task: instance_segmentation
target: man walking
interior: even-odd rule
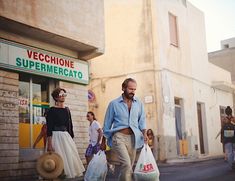
[[[122,84],[122,90],[123,92],[121,96],[111,101],[107,109],[104,122],[104,127],[103,129],[104,135],[107,139],[108,144],[118,155],[119,160],[121,164],[121,169],[119,177],[119,181],[131,181],[133,172],[132,167],[134,163],[136,154],[136,149],[142,147],[144,142],[147,143],[146,125],[144,108],[143,105],[138,98],[135,97],[135,93],[137,85],[136,81],[131,78],[127,78]]]
[[[90,138],[88,147],[87,147],[85,155],[87,163],[87,165],[88,165],[92,158],[94,154],[96,154],[100,149],[100,144],[102,136],[103,135],[101,127],[95,116],[95,115],[92,111],[88,111],[90,112],[87,112],[87,119],[90,123],[89,130],[89,138]]]

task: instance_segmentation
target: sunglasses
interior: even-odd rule
[[[60,92],[59,97],[66,97],[67,95],[67,93],[61,93]]]

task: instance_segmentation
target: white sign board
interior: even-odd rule
[[[88,63],[84,61],[70,57],[51,52],[31,47],[18,44],[1,39],[0,40],[0,67],[1,67],[18,71],[31,73],[34,74],[41,75],[58,79],[63,80],[79,83],[88,84],[89,80],[88,72]]]

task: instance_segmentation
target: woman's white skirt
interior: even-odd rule
[[[82,176],[85,169],[81,160],[78,153],[75,143],[69,133],[65,131],[53,131],[52,138],[52,145],[56,153],[58,153],[61,157],[64,163],[64,172],[66,176],[66,178],[72,178],[80,176]]]

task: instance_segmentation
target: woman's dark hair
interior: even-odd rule
[[[87,114],[91,114],[92,115],[94,120],[97,120],[94,113],[92,111],[88,111]]]
[[[136,81],[135,80],[131,78],[127,78],[127,80],[126,78],[122,84],[122,89],[126,89],[128,85],[129,82],[133,82],[136,83]]]
[[[149,131],[152,132],[149,134],[154,135],[153,132],[153,130],[152,129],[148,129],[147,132],[147,136]]]
[[[66,90],[62,88],[58,87],[59,88],[55,88],[51,94],[51,95],[56,102],[57,102],[56,98],[58,98],[61,91],[64,91],[66,94]]]
[[[226,115],[232,115],[232,110],[230,106],[227,106],[225,110]]]

